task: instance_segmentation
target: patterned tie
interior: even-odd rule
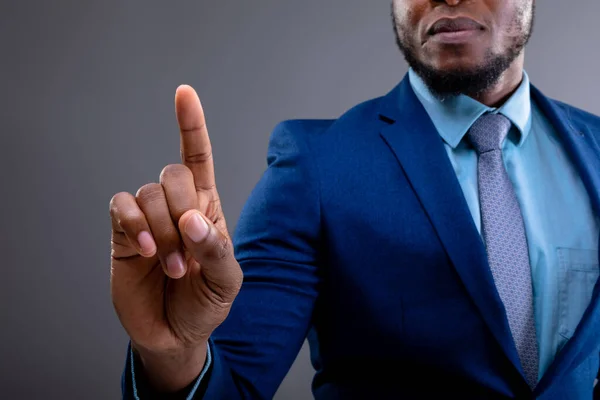
[[[501,114],[484,114],[472,126],[468,135],[478,155],[478,178],[483,237],[485,241],[489,263],[495,284],[506,311],[511,332],[528,384],[532,389],[538,383],[538,348],[534,323],[533,302],[533,292],[527,242],[522,215],[513,187],[504,166],[501,148],[511,126],[511,121]]]

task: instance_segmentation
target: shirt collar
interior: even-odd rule
[[[527,73],[523,71],[523,78],[518,88],[500,108],[489,107],[465,95],[454,96],[441,100],[434,96],[421,78],[410,68],[409,73],[409,81],[417,97],[421,102],[443,140],[453,148],[456,148],[473,123],[482,115],[487,112],[500,113],[508,118],[518,130],[518,146],[522,145],[528,136],[531,126],[531,112],[530,83]]]

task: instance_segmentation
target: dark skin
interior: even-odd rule
[[[205,364],[208,338],[227,317],[243,281],[242,271],[234,255],[216,184],[210,140],[203,109],[195,91],[190,86],[180,86],[176,92],[175,107],[181,145],[181,163],[166,166],[155,183],[144,185],[135,194],[123,192],[116,194],[109,203],[112,227],[111,250],[111,298],[120,321],[130,338],[133,351],[139,358],[144,375],[155,389],[164,392],[176,392],[189,385],[199,374]],[[518,11],[531,6],[533,0],[428,1],[424,0],[393,0],[398,30],[403,32],[416,58],[437,70],[447,71],[474,68],[484,63],[489,51],[501,53],[507,48],[514,48],[514,38],[521,37],[526,27],[527,16],[515,21]],[[514,91],[522,78],[523,58],[522,53],[492,86],[478,99],[489,106],[499,103]],[[428,26],[440,18],[461,16],[476,20],[483,28],[477,32],[442,35],[434,38],[427,34]]]
[[[515,46],[515,42],[529,31],[531,23],[533,0],[449,0],[443,1],[421,0],[393,0],[393,12],[397,31],[415,58],[420,62],[437,71],[469,71],[485,64],[491,55],[503,54],[510,48]],[[521,52],[501,75],[498,80],[483,91],[471,97],[489,106],[499,106],[516,90],[522,79],[525,53]],[[439,32],[433,35],[430,29],[438,21],[445,18],[452,20],[463,18],[473,22],[472,26],[452,27],[452,32]]]

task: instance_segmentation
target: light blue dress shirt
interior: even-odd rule
[[[513,125],[503,145],[503,156],[506,169],[515,191],[523,216],[528,244],[533,286],[535,322],[539,347],[539,377],[543,375],[561,349],[572,335],[591,299],[593,288],[599,276],[598,257],[599,221],[593,212],[588,194],[576,170],[559,140],[557,133],[531,99],[529,76],[524,72],[522,82],[514,94],[498,109],[488,107],[467,96],[455,96],[441,101],[433,95],[419,76],[411,69],[409,75],[411,86],[440,134],[477,228],[481,235],[481,222],[477,175],[477,155],[464,136],[476,120],[485,112],[500,113],[510,119]]]

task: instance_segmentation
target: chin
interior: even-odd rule
[[[441,57],[432,61],[431,60],[427,63],[432,69],[440,72],[441,73],[465,73],[477,71],[484,62],[484,60],[479,60],[471,56],[464,56],[460,57],[452,56],[445,57]]]

